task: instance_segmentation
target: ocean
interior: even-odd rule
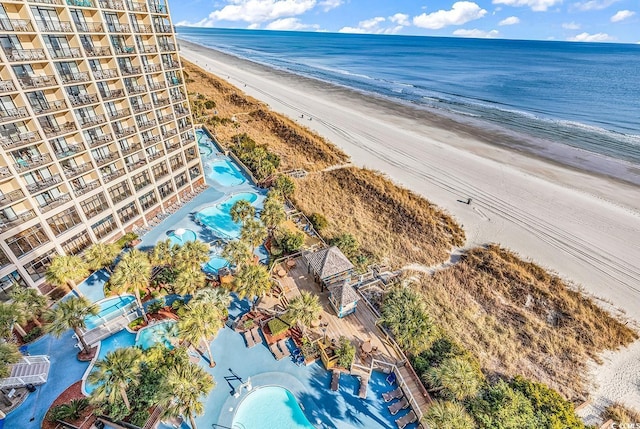
[[[178,38],[268,66],[422,108],[433,109],[462,118],[472,118],[518,134],[533,137],[536,141],[565,145],[597,155],[615,159],[633,167],[640,162],[640,45],[538,41],[368,35],[177,27]]]

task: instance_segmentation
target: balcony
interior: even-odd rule
[[[146,73],[153,73],[162,71],[160,64],[153,64],[152,63],[144,65],[144,69]]]
[[[92,0],[66,0],[67,4],[71,6],[86,7],[96,7]]]
[[[108,24],[107,27],[108,32],[113,33],[131,33],[131,27],[127,24],[121,24],[117,23],[115,24]]]
[[[147,12],[148,10],[146,3],[133,2],[129,1],[127,4],[130,11],[137,12]]]
[[[186,143],[195,141],[195,136],[191,134],[185,136],[183,136],[182,139],[183,142]]]
[[[139,144],[134,144],[129,147],[125,148],[121,148],[121,151],[124,156],[125,156],[140,150],[142,149],[142,146]]]
[[[165,146],[169,154],[181,147],[180,143],[174,142],[172,143],[165,143]]]
[[[30,131],[22,133],[13,134],[6,136],[0,137],[0,146],[7,150],[19,147],[25,145],[34,143],[42,139],[38,131]]]
[[[85,49],[86,56],[90,57],[107,56],[112,56],[110,47],[105,46],[101,47],[86,47],[85,45],[84,49]]]
[[[50,154],[40,154],[27,159],[19,159],[16,164],[14,164],[15,169],[19,172],[27,171],[27,170],[50,163],[52,160]]]
[[[189,111],[185,109],[174,109],[174,110],[176,117],[176,118],[180,118],[185,117],[189,115]],[[189,126],[191,125],[190,123]]]
[[[165,70],[177,69],[180,67],[178,62],[163,62],[163,66]]]
[[[156,32],[159,33],[172,33],[173,31],[171,26],[169,25],[155,24],[154,27]]]
[[[117,69],[103,69],[101,70],[93,70],[93,74],[95,78],[95,79],[99,80],[106,79],[110,79],[117,78],[118,74]]]
[[[73,28],[70,21],[48,21],[36,20],[36,25],[39,31],[46,33],[58,33],[62,32],[65,33],[69,33],[73,32]]]
[[[174,171],[175,171],[183,167],[184,167],[184,163],[181,161],[177,162],[176,162],[172,164],[171,165],[171,170]]]
[[[55,153],[56,157],[59,159],[65,158],[76,154],[86,150],[86,148],[81,144],[71,144],[73,145],[68,145],[67,147],[56,150]]]
[[[41,76],[23,77],[18,77],[18,81],[23,89],[29,89],[57,85],[57,81],[54,75],[39,75]]]
[[[41,191],[48,188],[56,185],[62,182],[62,178],[60,174],[55,174],[55,175],[40,181],[34,183],[27,186],[28,191],[33,194]]]
[[[0,123],[8,122],[20,119],[28,116],[28,110],[24,107],[20,107],[11,109],[4,110],[0,110]]]
[[[170,99],[168,97],[166,98],[159,98],[153,101],[154,106],[158,107],[167,105],[170,103]]]
[[[131,126],[132,127],[125,128],[118,131],[116,131],[116,138],[118,138],[118,139],[126,137],[135,133],[136,131],[135,127]]]
[[[148,180],[146,180],[143,182],[135,182],[135,177],[134,180],[134,188],[137,193],[146,187],[152,184],[152,182]]]
[[[176,102],[185,100],[186,98],[183,93],[180,93],[176,94],[171,94],[171,98],[173,102]]]
[[[104,182],[107,183],[112,181],[122,176],[127,172],[122,168],[102,176]]]
[[[75,73],[61,74],[62,83],[64,84],[75,83],[85,82],[89,80],[89,76],[88,73],[82,72],[80,73]]]
[[[149,161],[152,161],[161,157],[165,155],[166,154],[162,151],[157,151],[150,154],[147,154],[147,157]]]
[[[80,94],[82,95],[73,96],[69,96],[72,106],[74,107],[92,104],[99,102],[98,98],[96,94]]]
[[[158,122],[161,124],[163,124],[174,120],[174,116],[173,114],[169,114],[164,116],[159,117]]]
[[[157,124],[158,123],[154,120],[150,120],[152,121],[140,122],[137,123],[139,129],[142,131],[156,126]]]
[[[39,206],[40,211],[43,213],[47,212],[57,207],[58,207],[71,200],[71,196],[67,193],[68,194],[62,194],[57,196],[56,199],[45,203]]]
[[[0,179],[4,179],[9,177],[13,177],[13,173],[10,171],[8,167],[0,167]]]
[[[79,197],[92,190],[96,189],[100,187],[100,183],[97,179],[93,181],[88,183],[82,186],[72,189],[76,197]]]
[[[18,189],[7,193],[0,194],[0,207],[3,207],[15,201],[21,200],[21,199],[25,198],[23,191]]]
[[[52,138],[73,131],[77,129],[75,124],[71,122],[68,122],[64,124],[59,126],[43,126],[43,130],[48,138]]]
[[[100,8],[106,9],[125,10],[125,6],[123,2],[118,1],[114,0],[98,0],[98,2],[100,6]]]
[[[169,174],[169,170],[167,169],[162,169],[164,170],[154,172],[154,177],[156,181],[168,175]]]
[[[37,3],[55,5],[62,5],[64,1],[60,0],[29,0],[30,2]]]
[[[102,24],[97,22],[75,22],[76,27],[78,32],[83,33],[104,33],[104,28]]]
[[[105,122],[106,122],[106,118],[104,114],[100,114],[98,115],[87,117],[82,117],[78,118],[78,120],[83,127],[91,126],[101,124]]]
[[[171,43],[167,43],[167,44],[159,44],[161,52],[167,52],[176,51],[176,47],[175,44]]]
[[[5,49],[5,54],[9,62],[39,61],[46,60],[45,50],[41,49]]]
[[[149,9],[152,13],[161,14],[168,14],[168,11],[165,5],[161,4],[149,4]]]
[[[42,114],[51,113],[67,109],[67,103],[63,100],[54,100],[54,101],[41,104],[36,106],[32,106],[33,111],[37,115]]]
[[[82,56],[79,48],[67,48],[65,49],[50,49],[49,51],[51,55],[54,59],[68,59],[79,58]]]
[[[126,165],[129,172],[132,172],[146,165],[147,161],[143,159],[141,160],[139,160],[134,163],[128,164]]]
[[[144,45],[144,44],[139,46],[141,53],[156,53],[157,51],[157,47],[154,45]]]
[[[106,164],[119,158],[118,154],[116,153],[109,153],[109,154],[100,158],[96,159],[95,160],[98,166],[101,166]]]
[[[31,209],[21,213],[17,215],[13,218],[0,220],[0,232],[4,232],[14,227],[30,220],[36,217],[35,211]]]
[[[123,108],[125,109],[121,109],[114,112],[110,112],[109,115],[110,120],[114,120],[122,118],[131,115],[131,112],[129,108]]]
[[[115,51],[117,55],[131,55],[136,53],[135,51],[135,47],[133,46],[114,46],[114,51]]]
[[[13,82],[14,81],[6,80],[0,80],[0,93],[16,91],[16,88]]]
[[[0,19],[0,30],[4,31],[23,32],[33,32],[33,26],[29,20],[18,20],[4,19]]]
[[[142,74],[141,67],[135,67],[122,67],[121,66],[120,71],[123,76],[129,76],[138,74]]]
[[[65,176],[69,179],[70,179],[77,176],[89,171],[93,169],[93,165],[89,162],[87,162],[74,167],[63,167]]]
[[[168,79],[168,82],[170,86],[177,86],[182,84],[182,80],[177,77],[170,77],[172,78]]]
[[[134,26],[134,32],[142,34],[149,34],[153,33],[153,27],[141,24]]]
[[[130,95],[133,95],[142,93],[146,92],[146,87],[143,85],[133,85],[135,86],[130,86],[126,87],[127,91]]]
[[[166,88],[166,84],[163,82],[153,82],[149,84],[149,86],[151,91],[154,91]]]
[[[174,128],[167,130],[163,133],[164,138],[169,138],[173,136],[177,135],[178,130]]]
[[[145,145],[155,144],[161,140],[161,137],[157,135],[153,135],[149,136],[150,135],[146,135],[144,136],[143,137],[143,141]]]
[[[151,110],[152,108],[152,104],[150,103],[143,103],[145,104],[140,104],[132,106],[135,113],[139,113]]]
[[[116,90],[112,90],[103,92],[101,90],[101,95],[104,100],[110,100],[124,97],[125,95],[124,90],[120,89],[114,89]]]
[[[92,136],[89,141],[89,146],[93,148],[107,143],[113,140],[113,136],[110,134],[103,134],[105,135],[96,136]]]

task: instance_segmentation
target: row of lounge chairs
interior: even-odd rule
[[[276,359],[276,360],[280,360],[291,355],[291,353],[286,343],[286,339],[282,339],[275,343],[270,345],[269,348]]]
[[[385,402],[390,402],[399,399],[387,407],[389,411],[394,416],[410,406],[409,402],[400,386],[397,387],[397,388],[389,392],[382,393],[382,395]],[[417,422],[418,418],[416,414],[412,409],[407,414],[395,420],[398,429],[403,429],[410,424]]]
[[[254,347],[254,346],[263,342],[263,340],[259,332],[259,327],[255,327],[247,331],[243,332],[243,336],[246,342],[248,348]]]

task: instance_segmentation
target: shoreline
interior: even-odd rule
[[[273,110],[316,132],[346,152],[355,164],[384,172],[394,181],[416,192],[451,213],[468,233],[467,246],[498,242],[567,278],[583,285],[587,293],[603,298],[636,320],[640,319],[640,271],[635,266],[640,254],[631,244],[640,239],[640,202],[637,198],[637,187],[567,168],[515,151],[484,143],[451,121],[440,118],[426,120],[409,107],[402,108],[338,87],[276,70],[181,40],[181,55],[186,59],[227,81],[249,95],[265,103]],[[461,204],[457,200],[473,197],[473,205]]]

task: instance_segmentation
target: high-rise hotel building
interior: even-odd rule
[[[112,241],[137,226],[141,226],[179,200],[203,182],[202,170],[173,28],[166,3],[162,0],[135,1],[113,0],[1,0],[0,5],[0,189],[0,300],[4,300],[13,283],[37,287],[43,285],[44,271],[55,254],[78,254],[92,243]]]

